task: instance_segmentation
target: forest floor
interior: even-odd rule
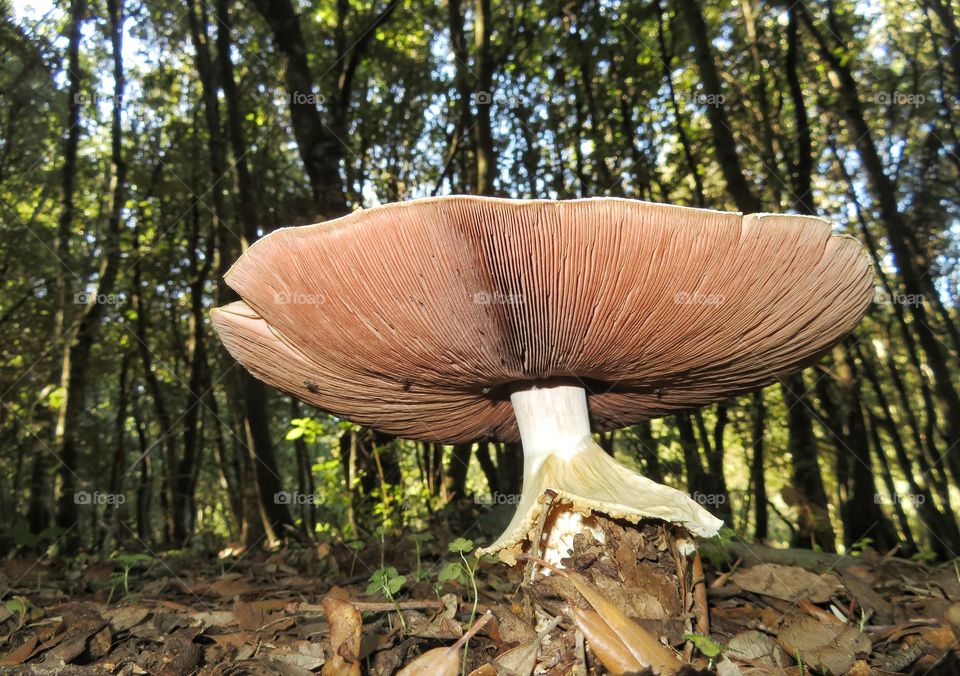
[[[637,665],[656,664],[668,644],[664,674],[684,663],[680,673],[759,674],[960,674],[960,570],[955,562],[935,565],[878,555],[868,549],[855,556],[838,556],[728,542],[701,544],[699,556],[685,556],[674,534],[656,522],[635,527],[601,519],[604,544],[589,536],[578,537],[566,568],[580,572],[554,573],[531,559],[510,567],[473,558],[469,541],[427,537],[373,543],[362,549],[326,545],[286,547],[277,551],[224,551],[219,556],[184,552],[127,554],[105,561],[81,557],[60,564],[25,556],[9,558],[0,566],[0,589],[8,590],[0,607],[0,670],[11,673],[214,674],[395,674],[421,657],[406,673],[491,675],[649,673]]]

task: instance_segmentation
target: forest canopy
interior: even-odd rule
[[[209,322],[210,309],[236,299],[222,276],[247,246],[278,227],[319,222],[380,204],[449,193],[554,199],[611,196],[748,213],[770,212],[820,216],[863,243],[873,262],[877,284],[874,303],[858,328],[813,366],[760,391],[598,436],[604,450],[650,477],[686,490],[744,540],[848,553],[867,548],[921,558],[953,559],[960,546],[955,506],[960,498],[960,267],[960,23],[949,0],[781,3],[699,1],[463,2],[231,0],[0,2],[0,270],[0,548],[72,552],[267,545],[282,541],[348,542],[418,533],[440,520],[479,543],[492,538],[516,504],[522,458],[517,444],[483,441],[448,446],[397,439],[315,410],[255,380],[224,351]]]

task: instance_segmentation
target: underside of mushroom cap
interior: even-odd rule
[[[374,208],[323,224],[278,230],[254,244],[231,269],[226,280],[244,300],[213,312],[213,321],[230,353],[262,380],[336,415],[407,438],[457,443],[482,438],[518,439],[509,395],[518,384],[574,379],[585,387],[594,430],[613,429],[754,389],[811,362],[857,324],[873,296],[873,277],[868,258],[855,239],[832,235],[829,224],[813,217],[734,214],[608,198],[566,201],[526,201],[447,196]]]

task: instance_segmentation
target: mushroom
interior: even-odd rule
[[[323,410],[401,437],[448,443],[490,438],[522,442],[524,461],[522,496],[507,531],[481,552],[499,552],[508,563],[530,537],[547,489],[567,508],[577,528],[591,511],[632,521],[654,518],[681,525],[697,536],[713,536],[723,524],[684,492],[659,484],[619,464],[596,444],[590,432],[615,429],[759,388],[812,362],[857,325],[873,297],[873,273],[867,257],[855,238],[833,235],[827,221],[803,216],[729,213],[611,198],[553,201],[454,196],[422,199],[363,210],[326,223],[277,230],[252,245],[226,274],[226,281],[244,299],[213,311],[212,320],[228,351],[258,378]]]

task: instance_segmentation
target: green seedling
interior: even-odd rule
[[[461,537],[448,544],[448,551],[459,555],[462,562],[453,562],[448,564],[442,569],[438,578],[440,583],[455,580],[463,584],[469,583],[471,587],[473,600],[469,623],[472,627],[476,615],[479,598],[478,588],[476,582],[476,571],[480,561],[474,557],[468,559],[466,555],[474,550],[474,541]],[[464,643],[464,656],[463,663],[465,672],[467,662],[466,658],[469,648],[469,640]]]
[[[700,653],[709,659],[708,669],[712,669],[716,658],[721,654],[723,647],[716,643],[707,636],[693,633],[686,633],[682,639],[691,641]]]
[[[390,566],[381,568],[376,571],[371,575],[369,583],[366,590],[366,594],[372,594],[379,591],[387,598],[394,607],[400,621],[401,626],[404,632],[408,630],[400,608],[395,598],[395,596],[406,582],[406,577],[398,574],[396,568]]]
[[[137,563],[144,562],[150,562],[154,559],[148,555],[140,553],[119,553],[115,552],[111,557],[119,562],[123,568],[122,581],[125,595],[129,595],[129,573],[135,567]]]
[[[425,579],[427,575],[422,568],[422,544],[433,539],[433,535],[428,532],[424,533],[419,533],[412,536],[412,539],[415,545],[416,561],[416,569],[415,578],[417,582],[421,582]]]

